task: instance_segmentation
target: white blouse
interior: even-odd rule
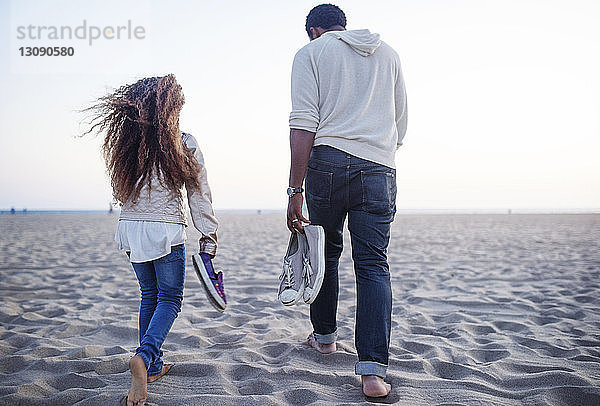
[[[162,257],[171,253],[171,246],[184,243],[187,237],[185,231],[185,227],[183,224],[153,221],[125,220],[119,220],[115,235],[115,240],[121,250],[130,251],[130,261],[136,263],[151,261]]]

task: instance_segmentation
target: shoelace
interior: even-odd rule
[[[220,281],[218,280],[214,280],[213,284],[218,292],[220,296],[224,296],[224,287]]]
[[[303,257],[303,262],[304,272],[303,272],[306,282],[306,286],[310,286],[311,278],[313,274],[312,268],[310,264],[309,259],[305,257],[304,259]]]
[[[284,281],[285,287],[286,288],[288,288],[293,287],[294,281],[294,274],[292,268],[291,262],[287,260],[284,260],[283,269],[282,273],[279,278],[279,279]]]
[[[217,291],[219,295],[223,298],[225,297],[224,286],[223,282],[222,281],[222,274],[217,275],[214,271],[212,271],[212,275],[209,275],[210,278],[213,285]]]

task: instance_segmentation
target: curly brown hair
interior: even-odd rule
[[[133,84],[122,86],[110,94],[99,98],[96,103],[83,111],[92,113],[89,132],[106,132],[102,149],[108,173],[110,177],[114,198],[122,204],[130,199],[136,201],[142,188],[146,184],[151,188],[152,175],[155,172],[160,183],[167,186],[171,191],[179,191],[183,186],[200,189],[198,174],[203,169],[191,151],[184,145],[179,127],[179,114],[185,101],[181,86],[177,82],[173,74],[162,77],[152,77],[142,79]]]

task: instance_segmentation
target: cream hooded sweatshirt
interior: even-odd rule
[[[328,145],[353,155],[391,168],[395,167],[394,159],[396,150],[401,144],[406,131],[407,117],[406,95],[399,57],[391,47],[379,39],[379,35],[364,30],[332,31],[325,33],[299,50],[294,58],[291,83],[292,109],[290,116],[290,128],[305,130],[316,133],[314,145]]]

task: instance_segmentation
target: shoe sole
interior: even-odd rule
[[[303,298],[305,287],[304,281],[302,280],[300,287],[293,300],[288,302],[284,302],[281,298],[281,294],[287,290],[292,288],[285,289],[281,292],[278,293],[278,300],[285,306],[292,306],[300,302]],[[284,260],[289,258],[291,256],[297,254],[297,251],[293,253],[290,253],[291,246],[294,239],[298,240],[298,236],[295,234],[291,234],[290,239]],[[298,248],[300,244],[300,241],[297,241]],[[281,283],[283,284],[283,280]],[[281,290],[281,284],[280,287]],[[303,278],[303,274],[302,277]]]
[[[281,303],[285,306],[292,306],[298,303],[303,298],[304,290],[304,286],[298,293],[294,300],[293,300],[289,302],[285,302],[282,300],[281,299],[281,294],[278,295],[278,298]]]
[[[215,309],[220,312],[223,313],[227,306],[214,287],[211,281],[207,271],[204,265],[202,260],[197,253],[192,256],[192,260],[195,271],[203,286],[208,300]]]
[[[315,282],[309,297],[307,301],[303,296],[304,301],[308,304],[312,304],[318,295],[322,285],[324,279],[325,265],[325,238],[324,229],[321,227],[316,227],[320,238],[318,239],[322,242],[318,246],[318,258],[321,260],[318,267]]]

